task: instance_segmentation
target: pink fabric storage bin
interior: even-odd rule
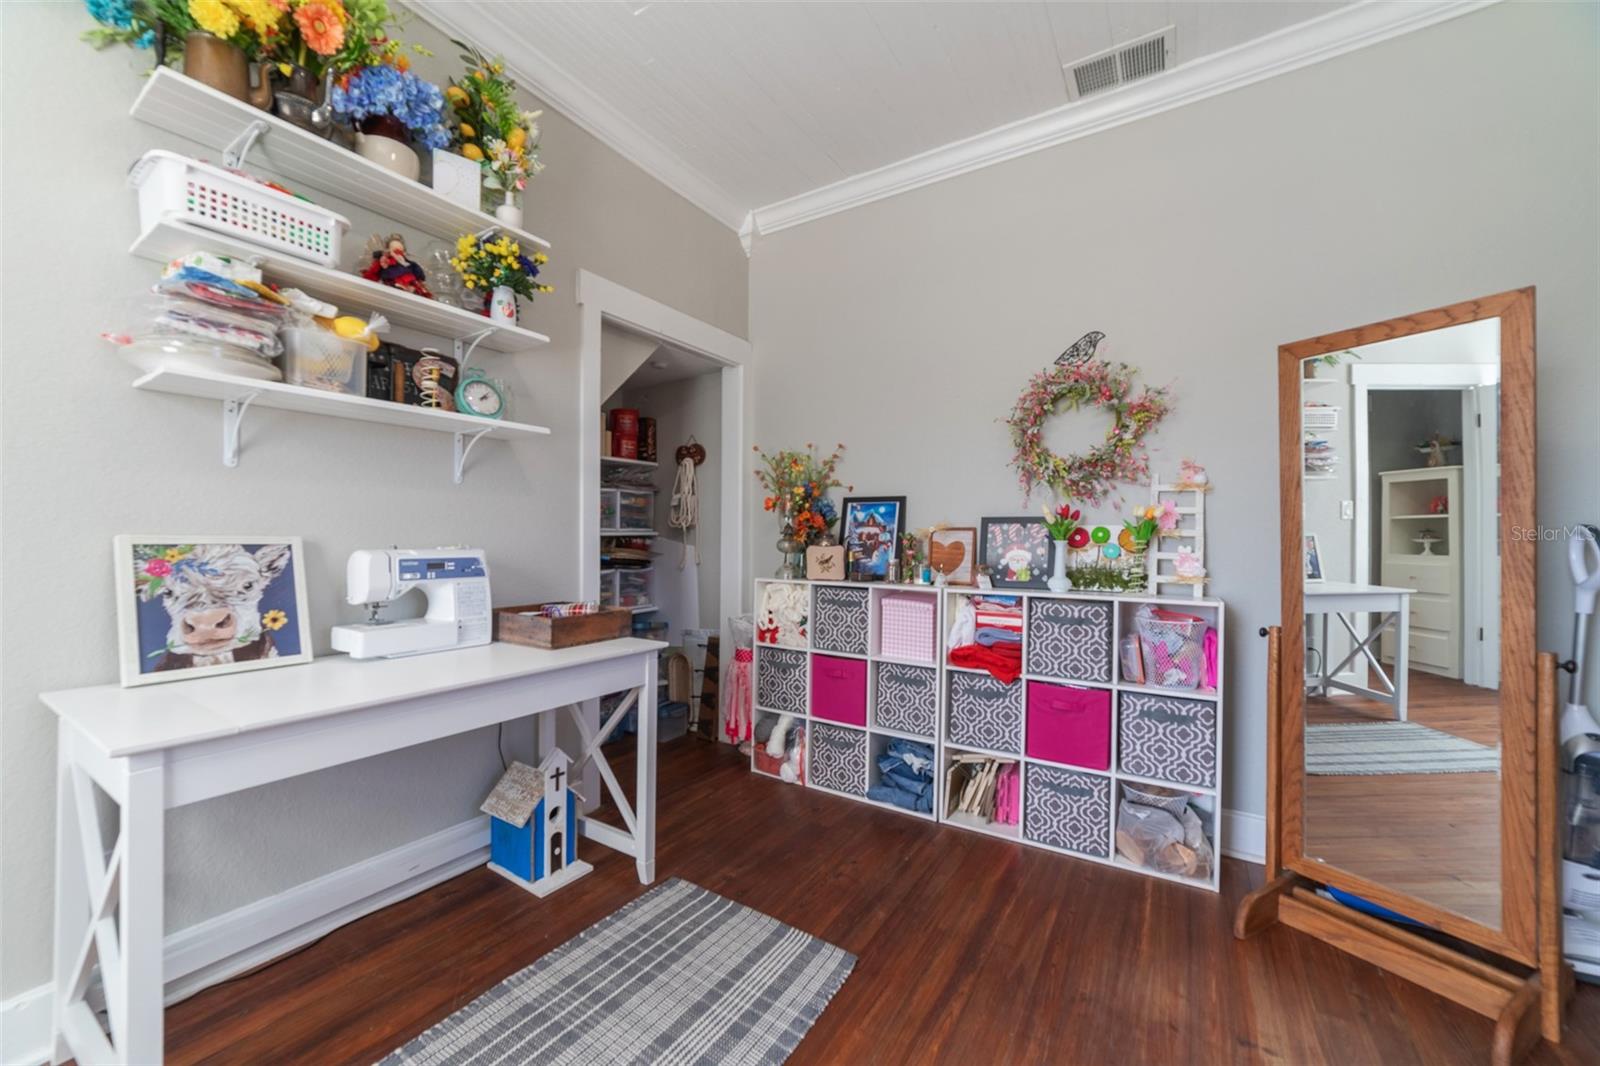
[[[867,662],[860,660],[813,654],[811,665],[811,713],[814,717],[864,727],[867,719]]]
[[[1031,757],[1093,769],[1106,770],[1110,765],[1111,692],[1103,690],[1078,688],[1034,681],[1027,682],[1026,720],[1026,754]]]
[[[931,595],[906,592],[890,592],[880,598],[880,646],[882,655],[898,659],[932,664],[936,661],[935,650],[937,635],[935,598]]]

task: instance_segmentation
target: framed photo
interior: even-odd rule
[[[1307,533],[1304,538],[1305,582],[1320,582],[1324,581],[1323,567],[1317,533]]]
[[[806,548],[806,576],[808,580],[819,581],[841,581],[846,578],[845,549],[840,545],[828,546],[811,545]]]
[[[114,538],[121,676],[123,687],[308,662],[312,657],[301,538],[295,537],[123,536]]]
[[[978,530],[973,527],[951,527],[932,531],[929,535],[928,556],[929,564],[935,572],[944,574],[947,582],[952,585],[975,586],[977,582],[978,552]]]
[[[898,551],[898,538],[905,529],[905,496],[879,498],[849,498],[843,502],[841,539],[846,550],[848,578],[861,581],[885,581]]]
[[[981,519],[981,562],[988,566],[993,586],[997,588],[1046,588],[1050,570],[1052,544],[1047,527],[1042,517],[986,517]]]

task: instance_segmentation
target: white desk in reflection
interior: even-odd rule
[[[1409,640],[1409,599],[1414,589],[1340,582],[1307,582],[1304,586],[1304,605],[1309,627],[1314,624],[1320,627],[1318,676],[1307,675],[1307,693],[1327,697],[1338,689],[1394,706],[1397,720],[1407,719]],[[1328,653],[1329,617],[1336,618],[1352,640],[1353,648],[1337,665],[1330,666]],[[1383,688],[1375,689],[1340,680],[1337,676],[1360,656],[1365,658]],[[1386,670],[1376,652],[1382,633],[1391,627],[1396,631],[1395,658],[1391,673]],[[1380,616],[1378,621],[1363,638],[1352,623],[1352,617],[1363,614]]]

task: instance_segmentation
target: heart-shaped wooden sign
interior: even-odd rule
[[[936,572],[948,575],[957,572],[961,567],[967,556],[965,544],[959,540],[940,543],[937,539],[931,539],[929,546],[929,564]]]

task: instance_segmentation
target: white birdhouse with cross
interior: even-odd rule
[[[569,757],[559,748],[549,753],[536,769],[520,762],[511,764],[480,809],[491,815],[491,852],[489,868],[542,897],[591,871],[593,866],[576,858],[577,812],[571,787]]]

